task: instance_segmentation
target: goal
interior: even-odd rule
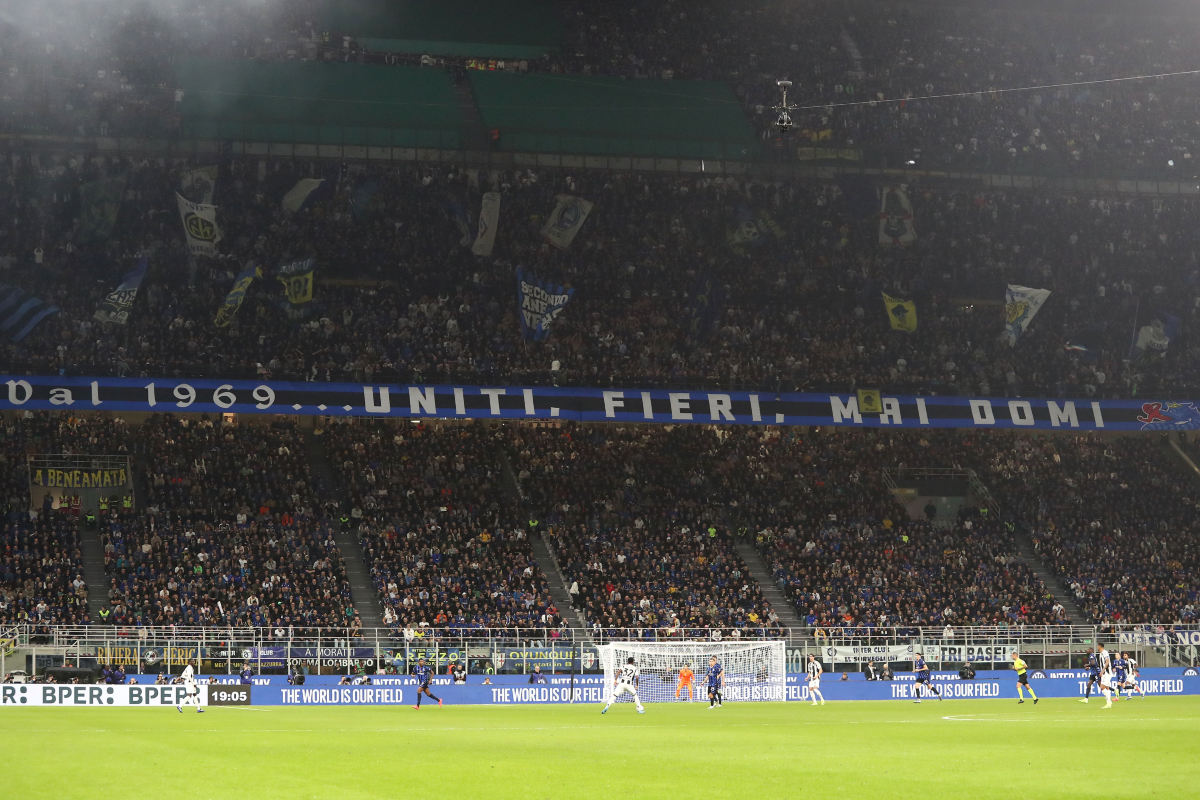
[[[598,651],[605,678],[604,702],[611,702],[616,673],[629,657],[633,657],[640,671],[639,696],[643,702],[673,702],[689,700],[686,690],[678,693],[680,670],[688,666],[695,674],[690,700],[707,702],[706,674],[711,656],[716,656],[724,671],[723,699],[733,701],[781,701],[785,699],[786,674],[785,645],[781,639],[748,643],[684,641],[678,642],[649,642],[621,641],[599,646]],[[632,701],[630,695],[622,695],[620,699]]]

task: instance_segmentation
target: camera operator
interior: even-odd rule
[[[962,667],[960,668],[959,673],[960,679],[965,680],[974,680],[976,677],[976,672],[973,666],[968,662],[964,662]]]

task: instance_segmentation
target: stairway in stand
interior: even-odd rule
[[[531,534],[531,544],[534,557],[546,577],[552,600],[569,627],[576,629],[582,629],[586,627],[585,621],[572,604],[569,589],[569,583],[560,568],[555,555],[544,533]],[[537,514],[537,509],[529,509],[526,505],[526,498],[518,483],[508,455],[502,446],[495,449],[495,460],[500,470],[500,483],[506,493],[517,502],[523,512]]]
[[[543,572],[546,576],[552,600],[569,627],[579,629],[586,627],[583,620],[571,603],[568,584],[565,577],[561,572],[544,535],[536,533],[531,539],[533,554]]]
[[[356,531],[342,531],[340,525],[334,524],[335,539],[343,557],[354,606],[358,613],[364,629],[384,627],[379,599],[371,578]],[[338,487],[324,440],[308,430],[303,438],[311,468],[321,487],[320,496],[338,496]]]
[[[1045,565],[1035,549],[1031,538],[1027,533],[1019,531],[1016,535],[1019,556],[1027,563],[1036,578],[1042,582],[1064,608],[1072,623],[1079,625],[1090,624],[1087,615],[1077,603],[1074,595],[1067,584],[1053,571]]]
[[[100,610],[107,605],[110,583],[104,571],[104,555],[98,527],[89,528],[82,520],[78,526],[78,531],[83,570],[83,578],[87,585],[89,618],[94,625],[101,621]]]
[[[804,627],[804,623],[799,616],[795,606],[774,583],[771,570],[753,544],[746,542],[736,544],[736,550],[748,568],[750,578],[758,584],[762,595],[778,616],[781,623],[784,627],[797,630]]]

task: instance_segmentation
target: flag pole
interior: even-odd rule
[[[1127,358],[1132,360],[1134,347],[1136,346],[1138,333],[1138,321],[1140,310],[1140,296],[1136,301],[1130,349]]]

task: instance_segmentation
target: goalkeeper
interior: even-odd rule
[[[709,666],[706,674],[708,687],[708,695],[710,703],[709,709],[722,706],[722,693],[724,682],[724,670],[715,655],[710,658]]]
[[[694,679],[694,673],[689,663],[681,669],[678,675],[678,681],[675,695],[678,701],[681,697],[682,691],[686,689],[688,701],[694,700],[694,691],[693,687]]]

